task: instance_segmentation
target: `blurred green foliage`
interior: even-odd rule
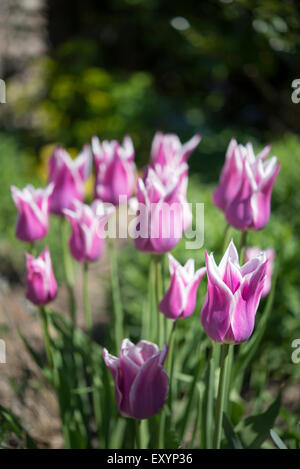
[[[36,159],[42,146],[48,143],[59,142],[67,146],[79,147],[97,133],[102,138],[120,138],[128,132],[134,138],[138,164],[143,165],[147,159],[151,137],[156,129],[178,132],[184,140],[199,130],[204,136],[203,149],[216,163],[220,162],[231,134],[256,137],[260,141],[272,140],[274,135],[282,135],[289,131],[300,132],[300,107],[291,102],[291,82],[300,75],[299,55],[300,45],[299,27],[300,19],[299,1],[293,0],[286,2],[270,0],[263,2],[256,0],[211,0],[206,2],[178,1],[171,2],[152,0],[105,0],[100,3],[95,0],[87,0],[83,8],[81,0],[49,0],[47,14],[50,45],[48,54],[29,66],[25,73],[8,80],[8,104],[0,108],[4,128],[17,131],[23,144]],[[212,165],[203,165],[199,168],[195,159],[191,169],[203,169],[210,175]]]

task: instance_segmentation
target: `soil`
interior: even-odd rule
[[[11,411],[20,418],[23,426],[38,443],[39,448],[63,448],[63,440],[60,429],[60,422],[55,395],[53,391],[42,376],[41,372],[28,353],[18,333],[18,328],[22,331],[30,343],[41,356],[45,358],[45,352],[43,344],[41,326],[37,311],[25,298],[25,287],[19,284],[10,284],[6,278],[0,278],[0,338],[5,341],[6,349],[6,364],[0,364],[0,404]],[[106,287],[109,280],[109,265],[107,252],[104,252],[100,260],[90,265],[89,285],[94,326],[96,330],[109,320],[106,304]],[[78,308],[78,326],[84,328],[82,290],[82,278],[79,265],[75,279],[75,291]],[[59,289],[57,299],[50,305],[56,311],[68,316],[68,298],[66,289],[63,285]]]

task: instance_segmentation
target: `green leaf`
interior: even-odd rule
[[[5,431],[2,435],[2,430],[4,426],[6,430],[14,433],[17,437],[23,441],[25,448],[33,449],[37,448],[37,445],[29,434],[23,427],[16,416],[10,411],[9,411],[0,405],[0,418],[1,438],[5,438]]]
[[[226,414],[224,414],[223,419],[223,426],[225,434],[225,435],[231,448],[236,449],[243,449],[243,448],[242,444],[238,435],[234,430]]]
[[[282,440],[279,436],[275,431],[276,430],[271,429],[270,431],[270,435],[275,445],[280,449],[288,449],[284,442]]]
[[[261,414],[249,417],[244,421],[243,426],[243,430],[239,432],[241,439],[246,447],[250,449],[256,449],[260,448],[270,435],[270,431],[274,425],[277,417],[279,413],[281,404],[281,390],[274,402],[270,405],[266,411]]]
[[[167,449],[176,449],[180,447],[180,443],[179,438],[173,426],[171,425],[166,425],[165,429],[164,444],[165,444],[164,448]]]
[[[24,335],[20,329],[18,329],[18,333],[26,348],[28,352],[33,359],[37,365],[41,370],[44,370],[44,365],[41,358],[38,354],[29,343],[27,339]]]

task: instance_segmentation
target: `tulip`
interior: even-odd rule
[[[252,258],[258,255],[262,252],[265,254],[267,260],[266,269],[266,275],[264,283],[264,287],[262,293],[262,297],[263,297],[267,296],[270,291],[271,287],[273,270],[274,259],[275,255],[275,251],[274,250],[270,248],[265,250],[266,251],[262,251],[257,247],[248,247],[245,251],[245,260],[248,261]]]
[[[232,140],[227,151],[225,164],[221,174],[219,186],[215,191],[213,195],[213,200],[216,206],[223,210],[228,223],[238,229],[244,231],[248,229],[258,230],[263,228],[269,220],[272,189],[280,169],[280,165],[275,156],[265,161],[270,150],[270,146],[265,147],[255,158],[252,144],[248,143],[245,147]]]
[[[184,266],[180,265],[171,254],[168,254],[170,275],[171,275],[170,285],[159,305],[159,310],[167,317],[174,320],[181,318],[185,318],[191,315],[194,311],[196,303],[196,299],[197,289],[200,282],[206,271],[206,268],[201,268],[195,272],[194,259],[189,259]]]
[[[185,229],[190,225],[192,216],[188,205],[182,191],[182,179],[174,173],[174,179],[169,181],[169,185],[164,185],[155,171],[151,168],[149,168],[145,179],[139,178],[137,188],[138,212],[139,212],[138,221],[136,225],[135,242],[137,248],[142,251],[157,253],[163,253],[171,250],[180,240]]]
[[[212,252],[209,256],[206,252],[206,263],[208,283],[207,293],[201,315],[201,321],[205,331],[212,340],[222,343],[240,343],[246,341],[251,335],[253,331],[256,313],[264,286],[267,260],[265,254],[261,253],[247,262],[243,266],[239,266],[238,253],[232,240],[218,267],[216,264]]]
[[[170,165],[175,167],[184,164],[200,142],[201,138],[200,134],[197,134],[184,144],[181,143],[180,140],[176,134],[164,134],[161,132],[156,132],[152,143],[151,152],[151,165],[159,164],[162,168],[166,165]]]
[[[213,193],[213,202],[220,210],[225,211],[227,206],[234,198],[237,192],[239,187],[242,169],[242,146],[237,144],[236,140],[232,138],[227,149],[225,163],[221,173],[219,185]]]
[[[103,202],[96,200],[89,206],[78,201],[74,201],[74,210],[66,209],[62,212],[72,225],[72,233],[69,240],[69,246],[72,256],[79,262],[95,261],[101,256],[104,245],[104,229],[109,216],[113,212],[113,207],[105,208]]]
[[[134,149],[132,141],[130,137],[126,135],[121,146],[116,140],[108,141],[104,140],[101,145],[97,137],[92,137],[92,149],[94,160],[96,174],[95,187],[94,191],[95,197],[103,201],[118,205],[121,197],[126,200],[132,195],[134,189],[135,179]]]
[[[161,352],[156,344],[142,340],[135,345],[127,339],[123,339],[121,346],[120,355],[118,358],[108,353],[106,349],[103,350],[103,358],[114,380],[115,388],[115,397],[118,408],[121,415],[127,417],[131,417],[135,419],[144,419],[149,418],[158,413],[162,409],[169,391],[169,378],[163,367],[164,362],[168,351],[166,344]]]
[[[26,277],[27,291],[26,298],[36,305],[44,305],[51,301],[55,298],[57,291],[57,284],[53,272],[50,254],[47,246],[42,253],[36,258],[26,252],[26,255],[27,272]]]
[[[54,189],[50,199],[50,211],[57,215],[63,215],[63,209],[72,209],[73,207],[74,200],[84,201],[84,185],[90,174],[91,160],[90,147],[86,144],[81,152],[74,161],[63,147],[56,147],[49,161],[49,181],[54,182]]]
[[[11,186],[12,197],[18,210],[18,217],[16,229],[16,236],[22,241],[29,242],[31,243],[42,238],[47,234],[49,227],[49,198],[53,190],[53,184],[49,184],[45,189],[35,189],[30,185],[26,186],[23,190],[20,190],[14,186]]]

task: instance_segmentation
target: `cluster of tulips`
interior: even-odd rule
[[[220,368],[213,434],[213,447],[220,448],[223,428],[222,424],[227,402],[234,345],[247,341],[253,333],[256,314],[261,298],[268,295],[271,287],[274,251],[246,246],[246,235],[249,230],[260,230],[268,223],[273,186],[280,168],[275,156],[267,158],[270,151],[269,145],[255,156],[252,144],[239,145],[234,138],[229,144],[218,187],[213,194],[213,203],[224,213],[227,224],[241,231],[239,253],[231,240],[218,266],[212,253],[206,253],[205,266],[195,271],[194,258],[189,259],[183,267],[170,253],[192,222],[192,213],[187,203],[188,159],[201,140],[200,135],[196,135],[183,145],[176,135],[157,132],[152,143],[150,161],[138,178],[134,160],[134,147],[130,137],[125,137],[121,145],[118,141],[101,141],[94,136],[90,145],[85,145],[81,153],[73,160],[62,147],[56,147],[49,161],[49,180],[46,188],[38,190],[29,185],[23,189],[11,188],[13,199],[18,211],[16,235],[22,242],[29,243],[29,251],[26,255],[27,270],[26,279],[28,300],[39,306],[44,328],[47,357],[50,365],[53,361],[50,336],[45,307],[57,295],[57,283],[53,272],[50,253],[47,247],[37,258],[35,242],[42,239],[48,233],[50,213],[61,218],[63,226],[70,224],[69,252],[75,261],[82,264],[85,277],[85,309],[86,329],[91,338],[92,322],[88,292],[88,266],[102,255],[105,239],[105,228],[112,214],[116,211],[121,200],[134,206],[138,215],[134,242],[137,249],[146,253],[153,263],[155,299],[156,343],[141,339],[136,345],[124,336],[125,329],[114,242],[108,238],[112,272],[112,288],[114,308],[115,352],[120,351],[118,358],[103,348],[103,359],[113,378],[116,404],[121,415],[140,421],[159,414],[159,432],[163,432],[166,420],[172,416],[172,385],[174,362],[174,337],[177,322],[191,316],[196,309],[198,288],[202,278],[207,277],[207,289],[201,312],[201,321],[204,331],[211,340],[212,351],[221,343]],[[71,300],[71,317],[75,328],[76,310],[72,273],[66,261],[66,278]],[[94,199],[91,205],[84,204],[85,184],[93,167],[95,176]],[[167,252],[169,262],[170,280],[168,288],[163,289],[162,262]],[[174,206],[173,219],[166,213]],[[138,442],[139,424],[136,428]]]

